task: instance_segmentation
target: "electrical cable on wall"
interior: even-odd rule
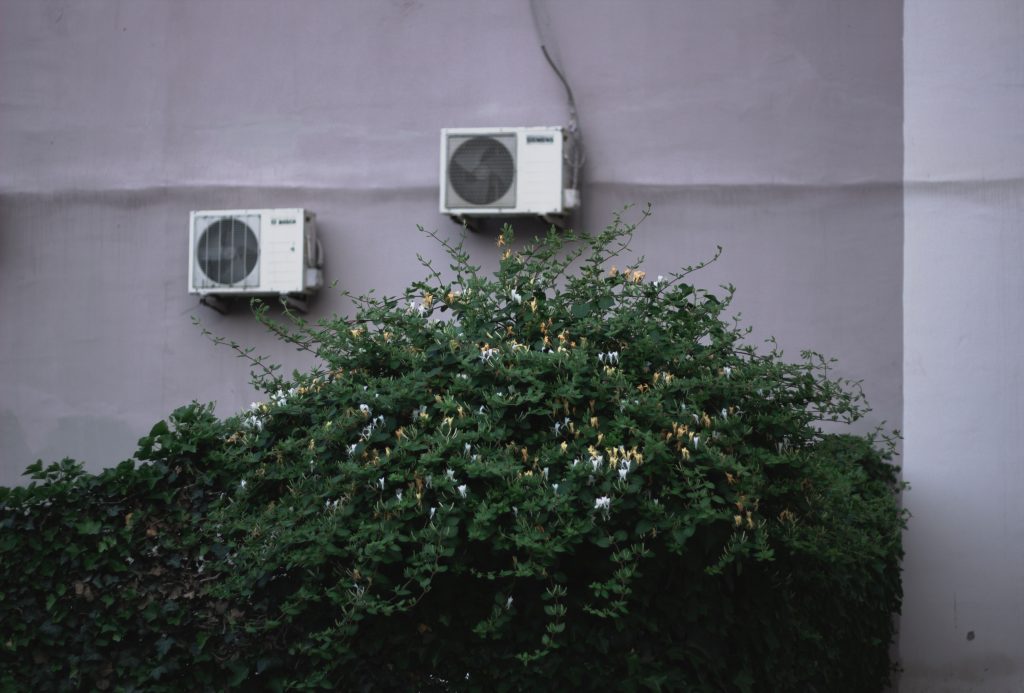
[[[536,0],[530,0],[530,11],[540,43],[541,50],[546,60],[565,88],[567,96],[569,111],[569,118],[568,131],[573,144],[565,154],[565,159],[571,170],[570,188],[578,190],[579,173],[584,163],[586,158],[581,135],[577,108],[572,90],[566,78],[553,59],[546,47],[537,12]]]

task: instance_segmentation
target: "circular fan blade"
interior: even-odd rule
[[[450,159],[449,174],[452,186],[456,193],[469,203],[476,205],[487,205],[496,202],[508,192],[514,180],[514,161],[508,149],[498,141],[490,137],[473,137],[457,147]]]
[[[202,271],[213,281],[222,284],[231,285],[243,281],[256,267],[259,251],[257,238],[250,227],[240,220],[232,218],[224,218],[216,221],[203,231],[197,243],[197,260]]]

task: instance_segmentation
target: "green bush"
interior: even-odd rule
[[[317,355],[319,367],[286,380],[251,355],[268,400],[223,423],[198,404],[182,410],[143,440],[139,459],[93,478],[68,465],[34,470],[41,484],[0,494],[0,559],[31,567],[0,584],[0,615],[11,631],[3,651],[6,681],[151,688],[198,687],[327,688],[345,690],[612,690],[876,691],[887,682],[894,613],[899,610],[902,513],[887,439],[821,433],[819,421],[852,422],[864,409],[856,385],[827,377],[828,361],[807,352],[799,363],[787,363],[774,345],[760,354],[726,315],[732,290],[718,297],[687,282],[699,265],[651,280],[634,264],[616,269],[635,227],[618,219],[597,237],[558,231],[515,251],[507,228],[497,240],[503,254],[497,274],[484,276],[461,245],[439,239],[451,258],[450,273],[434,269],[400,298],[355,297],[354,317],[284,324],[257,314],[280,337]],[[85,621],[97,634],[77,634]]]
[[[213,416],[209,407],[194,406],[179,409],[170,418],[173,431],[164,421],[156,425],[137,453],[143,464],[127,461],[98,475],[85,474],[80,465],[68,459],[46,468],[39,462],[28,469],[31,485],[0,490],[0,635],[0,690],[178,690],[181,678],[212,688],[231,680],[242,667],[239,634],[229,627],[238,613],[210,595],[210,567],[227,554],[227,546],[205,532],[204,522],[212,505],[220,498],[227,473],[234,479],[223,444],[225,425]]]

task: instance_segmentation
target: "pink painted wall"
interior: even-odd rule
[[[303,206],[316,211],[327,258],[326,277],[353,291],[397,292],[421,273],[414,254],[439,255],[414,226],[458,232],[436,209],[439,129],[446,126],[565,125],[565,93],[540,52],[538,34],[526,1],[0,0],[0,483],[15,483],[25,464],[73,455],[97,469],[131,455],[135,440],[175,407],[194,399],[215,400],[225,416],[253,399],[245,364],[207,342],[190,323],[195,314],[213,331],[295,364],[298,357],[260,331],[243,312],[220,317],[186,293],[188,212],[192,209]],[[841,372],[862,379],[876,409],[865,426],[901,418],[902,126],[902,3],[885,0],[825,3],[820,0],[536,1],[541,32],[575,90],[587,149],[581,225],[600,226],[625,204],[654,202],[654,213],[636,239],[653,275],[706,258],[721,244],[726,255],[700,279],[707,286],[736,283],[738,308],[760,337],[775,333],[794,356],[804,347],[840,357]],[[345,309],[333,291],[324,291],[313,305],[313,318]],[[492,237],[484,233],[468,242],[484,263],[494,260]]]

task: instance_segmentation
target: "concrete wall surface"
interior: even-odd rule
[[[900,686],[903,693],[1024,692],[1024,471],[1024,367],[1021,360],[1024,337],[1024,63],[1024,4],[1015,0],[905,0],[905,89],[904,474],[913,486],[904,499],[913,516],[906,536],[905,599],[900,646],[905,672]]]

